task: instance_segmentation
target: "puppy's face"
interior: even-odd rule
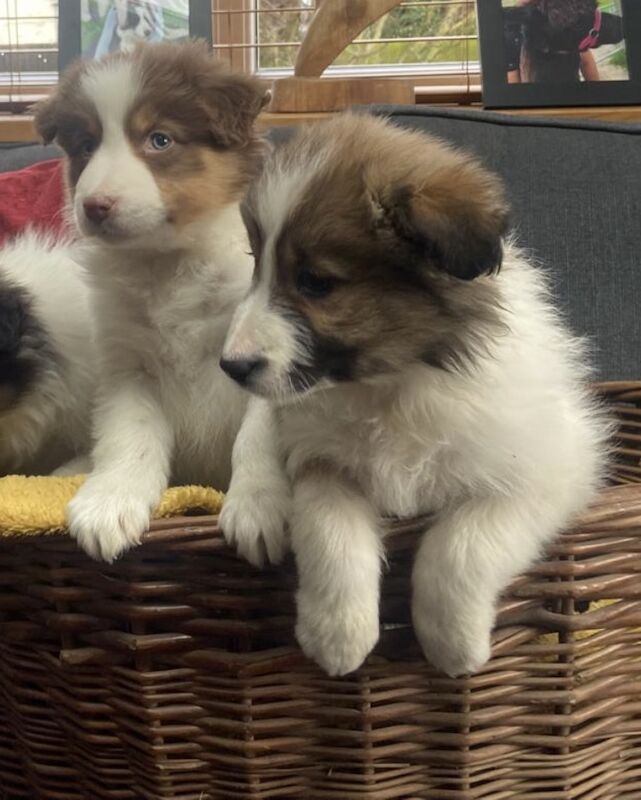
[[[500,267],[506,210],[500,181],[467,157],[428,137],[395,128],[377,119],[346,114],[302,132],[271,156],[262,177],[248,197],[244,214],[256,261],[253,290],[238,310],[230,328],[221,365],[235,379],[255,393],[282,401],[309,390],[347,381],[372,381],[420,362],[448,369],[486,346],[498,322],[498,289],[489,275]]]
[[[211,58],[204,46],[193,43],[185,45],[141,45],[132,55],[117,54],[96,62],[80,62],[66,71],[55,94],[37,107],[35,125],[45,142],[56,140],[68,156],[68,180],[76,221],[82,232],[112,245],[167,247],[192,223],[238,201],[257,165],[260,148],[254,132],[254,121],[263,103],[264,91],[258,82],[243,76],[229,74]]]

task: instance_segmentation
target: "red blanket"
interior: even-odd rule
[[[58,159],[38,163],[18,171],[0,173],[0,244],[13,237],[27,226],[43,231],[58,233],[65,229],[63,209],[64,203],[63,162]]]

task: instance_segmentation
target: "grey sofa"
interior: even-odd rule
[[[388,115],[400,125],[424,129],[474,152],[505,178],[512,203],[514,231],[520,242],[547,266],[552,273],[554,290],[575,331],[592,339],[598,380],[635,379],[641,377],[641,317],[638,299],[641,294],[641,125],[619,125],[509,116],[491,113],[414,107],[378,107],[370,109],[375,113]],[[0,172],[58,155],[55,148],[32,145],[3,147],[0,151]],[[271,135],[276,141],[288,135],[286,129],[274,129]]]

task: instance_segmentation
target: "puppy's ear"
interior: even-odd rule
[[[39,102],[33,107],[34,119],[34,128],[44,144],[47,145],[53,142],[56,137],[58,132],[57,109],[58,104],[57,99],[57,91],[53,95]]]
[[[34,127],[44,144],[49,144],[56,139],[60,131],[60,125],[64,107],[69,106],[74,107],[82,96],[80,89],[80,79],[89,61],[78,59],[64,70],[57,85],[47,97],[33,106],[34,120]]]
[[[502,259],[502,239],[508,227],[508,208],[502,183],[499,178],[466,157],[450,153],[451,164],[412,177],[377,194],[374,211],[378,228],[394,239],[400,253],[409,253],[413,262],[428,265],[463,280],[471,280],[481,275],[499,271]]]
[[[202,101],[210,121],[210,130],[215,143],[221,147],[241,148],[250,143],[255,137],[255,122],[259,113],[269,100],[266,86],[258,79],[245,75],[228,72],[211,58],[211,69],[201,76]]]

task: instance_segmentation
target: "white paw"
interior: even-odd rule
[[[377,602],[368,603],[363,599],[344,600],[340,603],[330,599],[319,600],[318,595],[299,591],[297,597],[297,614],[296,637],[304,653],[313,660],[330,676],[340,676],[348,674],[359,668],[376,645],[379,637],[379,615]]]
[[[415,594],[412,607],[414,628],[418,640],[426,658],[433,666],[451,677],[456,677],[477,672],[488,662],[491,656],[491,634],[494,618],[494,610],[492,606],[474,605],[473,600],[469,608],[449,611],[438,607],[437,602],[429,603],[419,600]]]
[[[219,519],[219,525],[228,543],[237,549],[238,553],[255,566],[262,567],[266,559],[273,564],[281,562],[288,548],[288,540],[286,528],[290,513],[291,495],[288,483],[284,481],[272,481],[262,482],[241,480],[232,484],[224,502]]]
[[[102,480],[97,476],[90,479],[83,485],[67,507],[67,518],[70,534],[87,554],[96,559],[112,562],[130,548],[139,544],[143,533],[148,530],[152,508],[152,504],[142,496],[132,492],[124,480],[122,485],[114,485],[112,481]]]

